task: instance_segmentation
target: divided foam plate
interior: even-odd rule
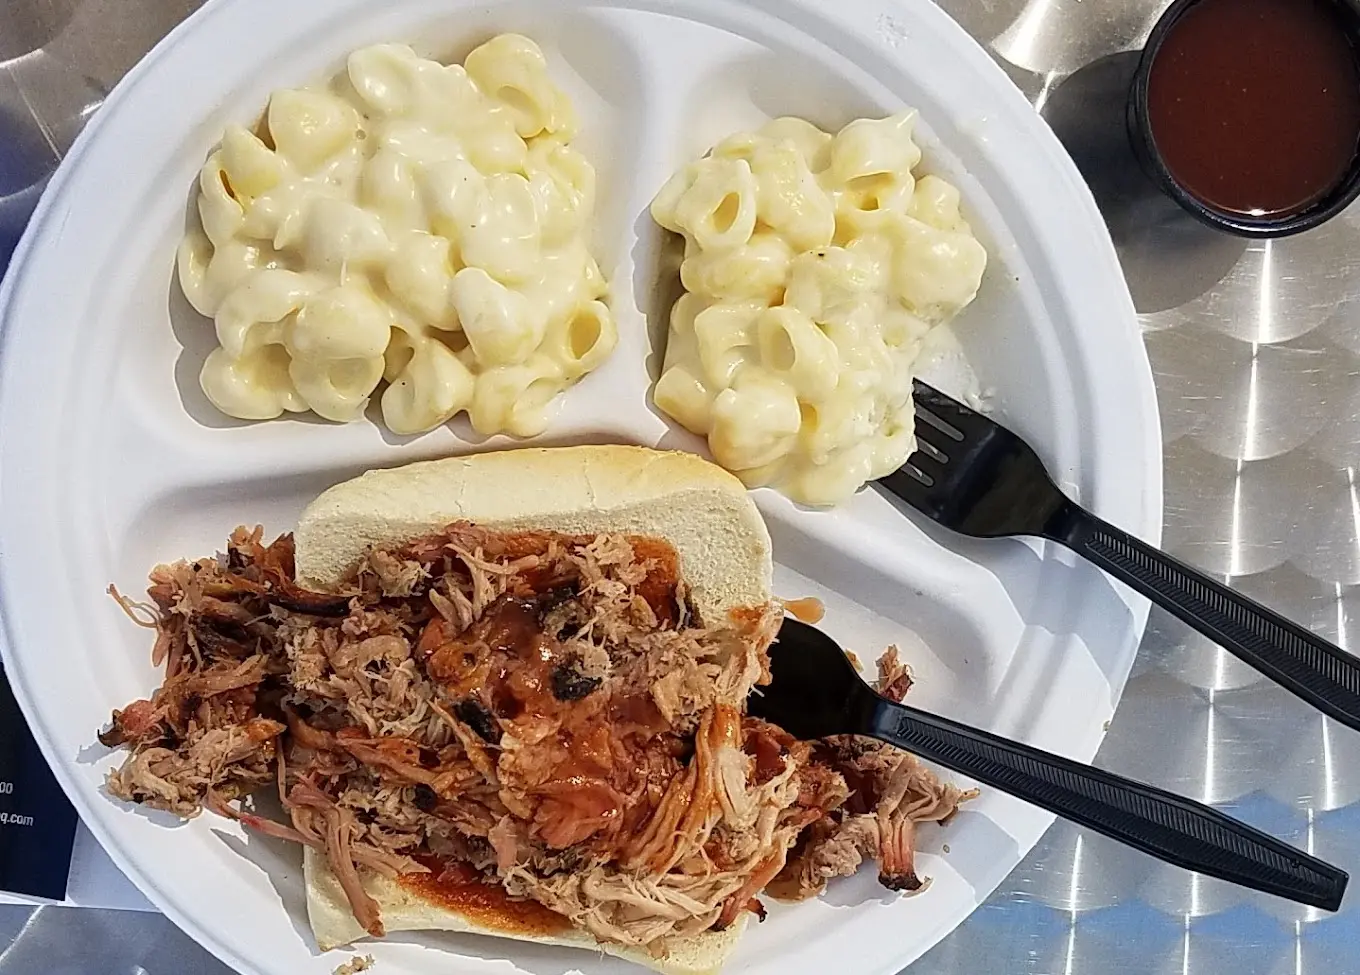
[[[238,522],[284,532],[318,490],[365,469],[514,443],[473,437],[460,421],[418,438],[394,437],[369,421],[341,427],[304,418],[247,424],[216,415],[197,386],[198,367],[213,343],[212,324],[193,313],[174,282],[173,262],[198,168],[228,121],[252,121],[274,88],[308,83],[337,70],[350,50],[379,41],[408,41],[423,55],[454,61],[492,34],[511,29],[536,39],[584,120],[579,144],[600,173],[595,242],[622,338],[610,361],[562,397],[555,421],[538,443],[623,442],[702,450],[702,442],[667,423],[648,402],[674,283],[664,270],[664,239],[645,208],[672,171],[729,133],[789,113],[834,130],[853,118],[917,107],[926,168],[955,181],[991,260],[979,297],[952,329],[1001,418],[1034,443],[1056,477],[1104,517],[1156,543],[1160,533],[1160,456],[1155,399],[1131,304],[1100,217],[1071,163],[1004,74],[928,0],[675,0],[467,3],[456,0],[237,0],[207,4],[120,84],[53,181],[0,294],[0,650],[34,733],[90,828],[149,898],[208,948],[241,971],[274,975],[333,971],[338,958],[318,955],[306,926],[298,851],[207,815],[184,826],[109,800],[100,785],[116,759],[94,741],[109,712],[155,687],[146,632],[133,627],[103,592],[110,581],[135,594],[154,562],[215,552]],[[1085,760],[1094,753],[1123,685],[1146,618],[1146,606],[1063,552],[1019,540],[982,543],[946,535],[868,489],[833,511],[804,510],[768,490],[755,492],[774,537],[780,595],[821,595],[829,608],[824,627],[867,660],[897,641],[918,672],[915,703]],[[896,972],[957,925],[1028,851],[1052,817],[989,790],[946,828],[922,830],[920,870],[935,882],[918,898],[889,896],[866,870],[816,901],[777,909],[748,935],[731,967],[755,975],[847,968],[866,973]],[[412,935],[364,946],[388,974],[505,971],[503,958],[527,973],[626,970],[589,954],[469,937]]]

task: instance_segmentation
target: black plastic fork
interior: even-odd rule
[[[914,384],[918,449],[903,467],[878,482],[881,486],[945,528],[976,537],[1035,536],[1061,543],[1151,600],[1303,700],[1347,726],[1360,730],[1360,660],[1302,627],[1086,511],[1059,491],[1033,449],[1017,435],[920,380]]]

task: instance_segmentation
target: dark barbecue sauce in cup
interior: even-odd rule
[[[1146,125],[1163,167],[1184,192],[1208,207],[1226,214],[1269,220],[1302,213],[1338,189],[1354,168],[1360,136],[1360,69],[1354,44],[1355,20],[1340,0],[1197,0],[1170,23],[1151,56],[1146,75]]]

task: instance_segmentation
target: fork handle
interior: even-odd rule
[[[1329,911],[1338,911],[1348,880],[1347,873],[1201,803],[1062,757],[875,696],[870,725],[873,736],[1082,825],[1171,864]]]
[[[1360,731],[1360,660],[1278,614],[1072,504],[1067,516],[1054,521],[1063,528],[1049,535],[1171,613],[1311,705],[1345,725]]]

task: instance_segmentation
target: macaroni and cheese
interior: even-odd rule
[[[549,78],[544,57],[533,41],[507,33],[472,50],[461,67],[419,58],[408,46],[378,45],[351,54],[345,72],[328,87],[274,92],[257,132],[232,125],[200,173],[198,205],[201,222],[180,245],[178,268],[183,291],[197,310],[214,319],[219,344],[202,367],[201,386],[216,408],[241,419],[264,419],[309,410],[335,422],[358,419],[384,379],[380,405],[385,425],[400,435],[430,430],[464,409],[479,433],[533,436],[546,427],[548,402],[607,357],[618,339],[603,277],[586,243],[595,190],[595,170],[570,143],[577,127],[573,106]]]
[[[979,286],[987,255],[960,214],[956,187],[933,175],[912,175],[922,155],[913,138],[914,111],[879,120],[857,119],[833,136],[798,118],[779,118],[755,132],[732,136],[673,176],[653,201],[650,212],[660,225],[684,236],[683,295],[673,307],[663,370],[653,392],[657,406],[692,432],[706,436],[715,459],[752,486],[772,485],[802,503],[825,505],[843,500],[868,481],[899,468],[914,450],[911,368],[926,332],[971,302]]]

